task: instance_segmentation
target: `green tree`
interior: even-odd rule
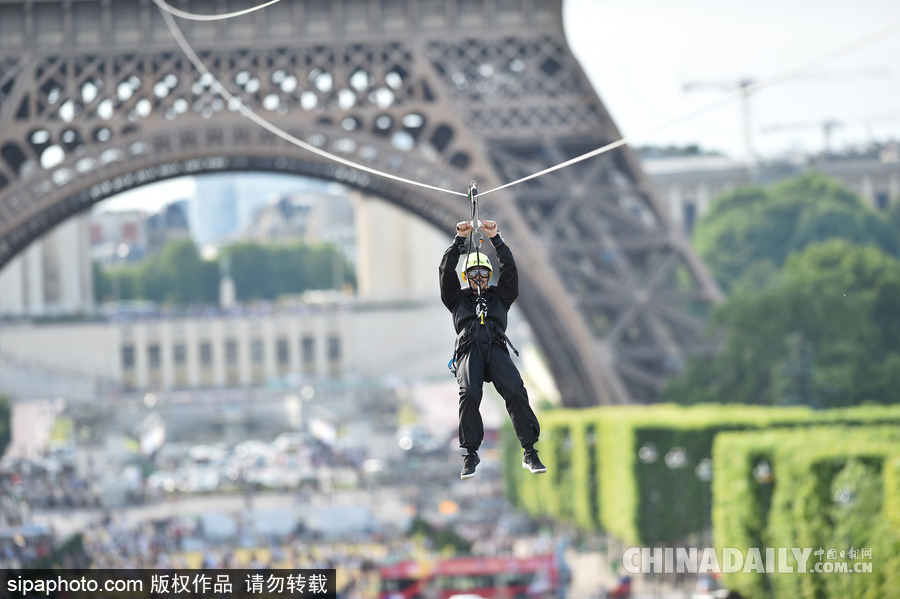
[[[10,401],[8,397],[4,395],[0,395],[0,458],[4,455],[6,449],[11,439],[11,410]]]
[[[893,198],[889,204],[886,214],[886,219],[896,230],[900,230],[900,198]]]
[[[136,265],[119,265],[105,269],[95,262],[95,298],[99,303],[108,299],[119,300],[130,300],[141,299],[173,304],[216,303],[218,296],[219,275],[217,263],[203,260],[193,242],[189,240],[179,240],[168,243],[159,256],[149,258]]]
[[[163,262],[157,259],[148,259],[137,266],[132,268],[137,283],[136,288],[136,299],[152,300],[162,303],[165,301],[167,294],[171,288],[171,283],[168,277],[168,272]]]
[[[306,274],[304,266],[308,263],[308,257],[309,251],[306,245],[293,244],[271,248],[269,260],[273,276],[273,292],[276,296],[299,293],[309,287],[310,283]]]
[[[93,277],[93,291],[95,301],[99,303],[112,298],[112,292],[111,279],[99,262],[92,263]]]
[[[297,294],[310,290],[336,289],[343,282],[354,283],[355,279],[352,268],[343,257],[338,248],[330,244],[309,244],[302,241],[290,244],[267,246],[250,243],[239,243],[224,248],[223,253],[229,260],[230,272],[235,283],[237,298],[242,301],[258,299],[274,299],[282,295]]]
[[[218,298],[218,262],[203,260],[192,240],[181,240],[168,243],[159,256],[152,261],[157,264],[166,288],[161,298],[153,298],[168,303],[180,304],[203,303],[216,303]]]
[[[99,303],[108,298],[124,300],[145,299],[167,304],[215,304],[218,299],[220,273],[225,266],[235,282],[237,299],[241,301],[273,300],[280,296],[318,289],[334,289],[346,282],[355,285],[355,273],[336,246],[328,244],[311,244],[303,242],[281,245],[264,245],[242,242],[224,248],[216,261],[204,261],[192,241],[182,240],[168,243],[159,256],[148,259],[137,265],[118,266],[103,270],[96,264],[95,297]]]
[[[140,292],[141,284],[138,269],[132,266],[117,266],[104,270],[105,275],[109,283],[108,294],[96,299],[99,303],[107,299],[118,300],[132,300],[141,298]]]
[[[900,378],[900,306],[900,262],[876,247],[861,247],[843,240],[832,240],[791,256],[783,269],[762,287],[738,285],[726,301],[715,309],[711,318],[712,330],[723,335],[723,348],[715,357],[692,361],[683,376],[669,384],[664,393],[668,400],[684,403],[707,402],[733,402],[755,404],[805,403],[823,407],[860,404],[866,402],[893,403]]]
[[[815,243],[838,238],[865,244],[873,244],[895,257],[900,255],[900,230],[866,206],[862,199],[837,183],[821,175],[809,173],[767,188],[751,187],[738,189],[717,199],[697,225],[694,234],[694,246],[724,290],[729,291],[738,280],[749,273],[757,284],[762,273],[770,275],[782,267],[789,255]]]
[[[271,269],[272,265],[268,257],[268,253],[265,247],[257,244],[247,243],[238,243],[227,247],[223,251],[223,255],[227,256],[230,262],[230,273],[236,287],[236,296],[239,301],[245,301],[267,299],[275,297],[274,279]]]

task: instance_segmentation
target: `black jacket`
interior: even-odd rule
[[[499,273],[496,286],[489,286],[483,294],[486,301],[487,315],[485,322],[492,341],[505,345],[505,335],[496,333],[494,329],[505,332],[508,322],[508,311],[518,295],[518,273],[511,251],[498,234],[490,240],[496,251],[499,262]],[[441,299],[452,315],[455,329],[458,334],[466,332],[477,318],[477,294],[469,286],[462,290],[457,270],[459,259],[465,252],[465,239],[457,236],[451,246],[445,251],[439,268]]]

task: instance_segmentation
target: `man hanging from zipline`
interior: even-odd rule
[[[459,384],[459,444],[465,451],[461,479],[473,478],[480,459],[477,453],[485,434],[480,409],[484,382],[492,382],[504,400],[516,434],[524,452],[522,466],[533,473],[545,473],[546,469],[534,448],[540,433],[539,422],[529,403],[523,380],[509,354],[508,347],[512,347],[506,335],[509,308],[518,296],[518,274],[511,250],[500,236],[496,222],[487,220],[481,225],[496,251],[500,267],[496,286],[488,286],[493,271],[490,259],[478,248],[474,249],[470,237],[468,254],[461,275],[469,287],[462,289],[455,272],[460,258],[466,251],[467,238],[474,232],[472,222],[461,222],[456,225],[456,236],[452,245],[445,251],[439,268],[441,297],[444,304],[451,312],[458,337],[451,367]],[[476,209],[473,223],[478,223]]]

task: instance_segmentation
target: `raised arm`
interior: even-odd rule
[[[456,236],[452,244],[444,253],[439,268],[440,292],[442,301],[447,308],[452,310],[462,295],[462,290],[456,270],[460,257],[464,250],[466,237],[472,230],[471,224],[467,222],[461,222],[456,225]]]
[[[518,274],[516,265],[511,251],[500,235],[496,221],[484,221],[483,230],[488,235],[497,255],[499,262],[499,275],[497,281],[497,291],[501,300],[508,309],[518,296]]]

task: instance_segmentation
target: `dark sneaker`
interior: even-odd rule
[[[546,468],[539,459],[537,450],[531,449],[524,452],[523,460],[522,464],[523,468],[527,469],[532,473],[546,473]]]
[[[476,468],[480,462],[480,459],[477,453],[468,453],[464,455],[464,466],[459,477],[463,480],[473,478],[476,472]]]

